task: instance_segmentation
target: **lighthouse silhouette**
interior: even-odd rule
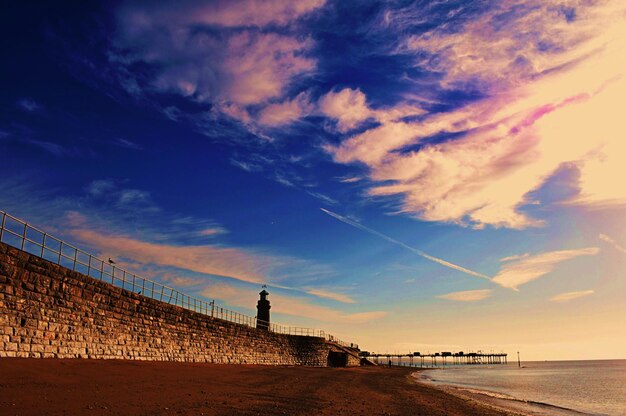
[[[266,297],[270,294],[264,289],[259,293],[260,297],[257,303],[257,323],[256,325],[257,329],[269,330],[270,320],[270,302]]]

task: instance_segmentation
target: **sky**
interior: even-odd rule
[[[621,0],[427,1],[237,0],[136,1],[12,3],[3,7],[0,76],[0,209],[144,276],[253,317],[261,285],[267,284],[274,323],[322,329],[371,352],[502,351],[528,360],[626,358],[626,186],[626,124],[622,105],[626,95],[626,6]]]

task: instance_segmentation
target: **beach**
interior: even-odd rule
[[[288,415],[506,415],[510,413],[484,406],[478,402],[451,395],[439,389],[416,382],[411,375],[416,369],[378,367],[328,368],[159,362],[109,360],[45,359],[38,360],[30,359],[6,358],[0,360],[0,415]]]

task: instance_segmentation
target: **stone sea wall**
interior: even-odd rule
[[[221,320],[151,299],[75,272],[4,244],[0,242],[0,357],[74,358],[155,360],[250,364],[327,366],[329,348],[322,338],[276,334]]]

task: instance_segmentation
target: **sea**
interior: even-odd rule
[[[522,362],[520,368],[517,362],[508,364],[460,366],[449,365],[444,368],[427,370],[414,374],[420,381],[431,383],[474,395],[482,395],[503,403],[508,402],[513,409],[523,410],[533,415],[555,415],[576,414],[599,415],[626,415],[626,360],[593,360],[591,361],[546,361]]]

